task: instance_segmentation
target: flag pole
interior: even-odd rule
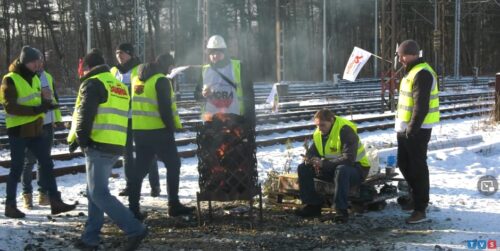
[[[392,63],[392,61],[387,60],[383,58],[382,57],[375,54],[371,53],[371,55],[381,60],[388,62],[388,63]]]

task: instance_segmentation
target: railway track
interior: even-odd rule
[[[296,125],[280,128],[270,128],[257,131],[257,146],[261,147],[279,144],[284,144],[288,141],[303,141],[311,137],[312,132],[315,127],[311,122],[310,124]],[[445,108],[441,109],[441,119],[445,120],[468,117],[487,114],[491,112],[491,106],[484,104],[473,104],[465,106]],[[381,130],[394,127],[393,114],[384,115],[362,118],[353,119],[358,125],[358,132]],[[86,169],[83,163],[70,166],[62,167],[54,169],[54,175],[59,176],[73,173],[82,172]],[[52,156],[54,160],[68,160],[84,156],[80,151],[73,153],[64,153],[56,154]],[[184,158],[194,157],[196,154],[196,148],[187,148],[185,149],[179,149],[179,155]],[[176,141],[184,141],[183,144],[195,144],[196,138],[177,139]],[[10,167],[10,160],[0,161],[0,166],[6,167]],[[0,175],[0,183],[6,181],[6,175]],[[271,134],[274,136],[268,140],[262,137]],[[121,162],[118,162],[116,166],[121,166]],[[274,134],[281,134],[284,136],[277,136]],[[291,135],[290,132],[296,132]]]
[[[354,114],[371,113],[375,113],[381,111],[381,104],[380,100],[368,100],[364,101],[356,101],[336,104],[338,103],[294,107],[290,107],[286,112],[280,113],[273,113],[263,114],[263,111],[257,115],[257,125],[293,122],[303,120],[310,120],[318,109],[324,108],[332,110],[336,115],[345,116]],[[493,100],[493,96],[481,96],[484,95],[490,95],[489,91],[484,93],[469,94],[464,99],[463,95],[449,95],[441,97],[441,106],[462,104],[464,103],[477,102],[478,100],[485,101]],[[193,132],[201,122],[198,118],[200,117],[200,113],[192,113],[190,114],[182,114],[181,117],[186,132]],[[64,143],[67,136],[67,130],[55,132],[55,143]],[[0,137],[0,149],[8,148],[8,138],[6,135]],[[187,142],[186,141],[182,140],[177,143],[179,147]]]

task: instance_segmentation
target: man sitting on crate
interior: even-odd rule
[[[360,185],[366,177],[370,168],[368,159],[365,152],[364,147],[357,134],[357,128],[355,124],[346,119],[335,115],[330,111],[326,109],[322,109],[314,115],[314,121],[317,128],[313,134],[313,143],[308,150],[304,162],[298,166],[298,174],[300,193],[300,197],[305,206],[295,212],[297,215],[303,217],[317,217],[321,215],[321,208],[324,201],[315,189],[314,177],[329,182],[334,182],[335,186],[335,194],[333,200],[336,211],[335,222],[342,223],[346,223],[348,218],[348,200],[349,192],[351,187]]]

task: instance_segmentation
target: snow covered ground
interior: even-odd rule
[[[467,250],[467,240],[495,240],[500,247],[500,191],[488,197],[478,192],[477,183],[481,176],[491,175],[500,180],[500,125],[486,124],[487,118],[476,117],[443,122],[433,130],[432,142],[449,142],[445,144],[438,143],[428,154],[428,162],[430,170],[431,192],[431,203],[428,214],[433,223],[428,223],[428,229],[417,233],[408,233],[402,230],[393,230],[394,235],[403,235],[407,234],[408,238],[394,238],[396,250]],[[31,238],[49,227],[53,231],[71,231],[85,222],[85,217],[78,217],[79,212],[87,213],[87,200],[83,195],[85,188],[84,174],[62,176],[57,179],[59,187],[65,201],[79,201],[77,210],[64,217],[50,217],[49,207],[38,207],[36,201],[34,210],[22,210],[27,213],[27,218],[20,220],[6,218],[3,214],[3,206],[5,202],[5,184],[0,184],[1,205],[0,222],[0,250],[23,250],[28,243],[37,243],[38,240]],[[257,153],[259,177],[261,181],[266,180],[266,173],[271,170],[283,171],[288,162],[293,171],[301,161],[300,154],[304,152],[303,143],[297,142],[290,146],[280,145],[259,148]],[[198,189],[197,158],[182,159],[180,194],[182,202],[193,202]],[[361,133],[362,142],[381,148],[396,147],[394,130],[380,131]],[[142,205],[146,208],[166,208],[165,169],[160,167],[162,194],[158,199],[149,196],[149,182],[144,181]],[[395,218],[400,220],[402,225],[407,214],[400,210],[392,200],[384,211],[367,213],[365,217],[382,218]],[[123,170],[117,169],[113,171],[121,176],[117,178],[110,178],[110,189],[115,196],[125,185]],[[55,238],[47,241],[41,246],[48,250],[54,248],[56,243],[66,242]],[[69,161],[55,161],[58,166],[74,163],[83,163],[82,158]],[[468,140],[470,136],[478,136],[473,140]],[[21,205],[21,199],[19,195],[17,204]],[[124,198],[120,197],[121,202],[127,203]],[[75,232],[73,236],[77,237],[79,233]],[[372,234],[376,234],[375,228]]]

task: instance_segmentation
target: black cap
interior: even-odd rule
[[[402,42],[398,48],[398,53],[401,55],[419,55],[420,53],[420,48],[417,42],[413,40],[406,40]]]
[[[19,59],[22,64],[26,64],[36,60],[40,60],[41,59],[41,55],[40,51],[35,48],[34,48],[27,45],[22,47]]]
[[[130,55],[131,56],[135,55],[134,54],[134,48],[132,44],[128,43],[121,43],[116,50],[122,51]]]
[[[101,65],[105,63],[105,61],[102,55],[102,54],[98,49],[94,48],[93,48],[90,53],[89,53],[84,57],[84,61],[83,66],[85,67],[92,68],[98,65]]]

